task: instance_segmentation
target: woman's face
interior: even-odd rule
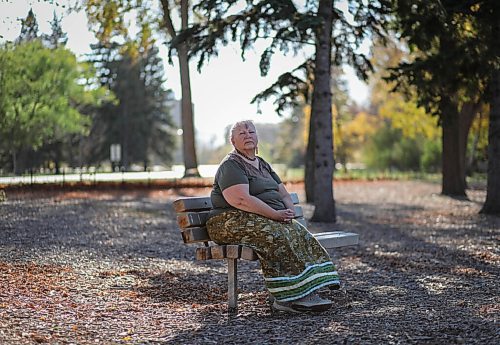
[[[246,125],[241,125],[235,128],[233,132],[232,141],[231,139],[233,145],[236,149],[241,151],[246,150],[251,150],[256,148],[258,143],[258,139],[255,127],[250,124],[244,124]]]

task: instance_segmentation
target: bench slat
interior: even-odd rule
[[[197,247],[196,250],[195,254],[196,260],[210,260],[211,258],[211,254],[210,247]]]
[[[203,211],[201,212],[187,212],[179,213],[177,216],[177,222],[180,228],[199,227],[205,226],[205,224],[208,218],[210,211]]]
[[[189,228],[181,232],[184,243],[188,244],[193,243],[206,242],[211,241],[210,237],[206,229],[207,228]]]
[[[226,258],[226,245],[213,245],[215,246],[211,246],[210,249],[212,259],[222,259]]]
[[[321,243],[323,247],[327,248],[335,248],[354,245],[357,245],[359,241],[359,235],[355,233],[344,232],[340,231],[334,232],[325,232],[313,234],[316,239]]]
[[[181,198],[174,201],[173,205],[174,209],[177,213],[181,212],[199,210],[209,210],[212,206],[211,202],[210,197],[190,197],[186,198]]]
[[[244,246],[242,246],[241,255],[241,259],[249,260],[250,261],[254,261],[258,260],[258,257],[254,250],[248,247]]]
[[[239,259],[241,256],[241,247],[243,246],[237,245],[227,245],[226,248],[226,257],[232,259]]]
[[[196,260],[200,260],[223,259],[227,258],[234,259],[242,259],[252,261],[258,260],[258,256],[251,248],[241,245],[215,245],[208,247],[200,247],[196,248]]]

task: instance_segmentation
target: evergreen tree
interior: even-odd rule
[[[19,36],[16,41],[17,43],[33,41],[39,38],[38,33],[38,24],[35,16],[31,8],[28,13],[26,18],[21,20],[21,31]]]
[[[51,29],[51,33],[43,36],[45,45],[50,48],[57,48],[66,45],[68,39],[66,33],[62,29],[61,22],[63,18],[58,18],[54,10],[52,21],[51,19],[50,23]]]
[[[153,30],[161,36],[166,36],[170,39],[175,39],[180,31],[187,28],[192,16],[190,1],[186,0],[175,1],[169,0],[112,0],[108,1],[92,0],[85,0],[84,3],[90,23],[96,26],[96,35],[101,42],[106,43],[110,42],[112,37],[119,37],[128,40],[128,26],[124,18],[128,15],[134,16],[140,32],[146,32],[150,35]],[[195,144],[194,117],[191,95],[191,86],[187,46],[181,44],[177,56],[179,64],[182,97],[181,104],[181,115],[183,134],[182,138],[183,144],[183,156],[185,168],[185,177],[199,176]],[[177,30],[174,24],[181,24]],[[177,15],[180,21],[174,19]]]
[[[171,92],[163,88],[164,73],[157,49],[152,42],[144,49],[130,42],[122,46],[115,44],[107,46],[100,44],[93,47],[94,62],[98,68],[101,85],[108,87],[116,97],[116,102],[108,102],[97,110],[90,136],[85,145],[89,161],[95,163],[103,162],[109,158],[109,145],[117,143],[121,145],[121,166],[127,170],[133,163],[142,164],[145,170],[153,161],[167,163],[171,162],[174,143],[174,137],[171,131],[172,125],[167,106],[167,101],[172,98]]]

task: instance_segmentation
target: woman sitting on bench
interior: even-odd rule
[[[297,312],[319,312],[328,310],[332,304],[330,300],[321,298],[317,293],[318,289],[328,285],[332,288],[339,286],[339,278],[335,267],[326,251],[305,227],[293,219],[295,215],[292,199],[280,179],[268,163],[258,156],[258,138],[254,124],[250,121],[243,121],[233,124],[230,133],[230,139],[234,149],[222,161],[217,171],[211,195],[212,209],[207,225],[207,230],[212,240],[219,244],[241,244],[251,248],[256,252],[260,260],[266,286],[274,297],[273,308],[280,311]]]

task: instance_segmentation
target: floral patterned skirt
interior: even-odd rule
[[[339,285],[339,278],[335,267],[326,251],[307,229],[294,219],[291,223],[278,222],[259,215],[239,210],[230,210],[214,216],[207,221],[207,230],[212,240],[219,244],[240,244],[252,248],[257,254],[260,260],[266,286],[272,295],[279,301],[291,301],[301,298],[322,287],[329,285]]]

